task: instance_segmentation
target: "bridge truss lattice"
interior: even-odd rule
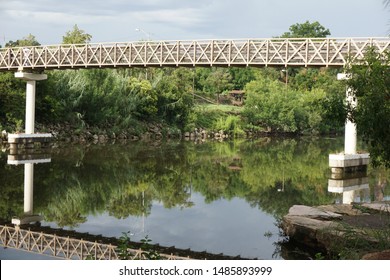
[[[156,67],[203,66],[207,67],[214,66],[244,66],[265,67],[269,66],[280,67],[344,67],[350,60],[362,59],[368,47],[375,47],[379,52],[390,51],[390,38],[310,38],[286,39],[276,38],[274,39],[217,40],[183,41],[147,41],[123,43],[107,43],[72,45],[58,45],[6,48],[0,49],[0,71],[59,69],[135,67]]]

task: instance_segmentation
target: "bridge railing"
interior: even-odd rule
[[[275,38],[272,39],[207,40],[191,41],[146,41],[123,43],[102,43],[92,44],[39,46],[8,48],[0,49],[0,71],[14,71],[22,69],[35,69],[39,70],[48,69],[86,68],[145,67],[182,66],[252,66],[263,67],[267,66],[300,67],[343,67],[348,61],[363,58],[367,47],[375,47],[381,52],[390,51],[390,38],[302,38],[290,39]]]

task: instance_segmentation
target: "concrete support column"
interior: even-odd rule
[[[356,154],[357,152],[357,133],[356,124],[351,121],[348,119],[346,120],[345,129],[345,141],[344,148],[345,154]],[[346,94],[347,102],[351,107],[352,108],[356,108],[357,104],[357,99],[353,92],[352,88],[347,88]]]
[[[46,80],[47,79],[47,75],[45,74],[41,74],[21,72],[16,72],[14,77],[19,78],[24,80],[27,82],[26,91],[26,104],[25,127],[25,133],[28,134],[34,134],[35,114],[35,99],[36,85],[36,81]]]
[[[33,190],[34,170],[34,164],[32,163],[26,163],[24,166],[24,214],[27,215],[32,215],[33,213]]]
[[[34,134],[35,118],[35,99],[36,85],[36,81],[34,80],[32,81],[27,81],[26,90],[26,103],[25,124],[25,133],[28,134]]]
[[[357,133],[356,124],[351,121],[347,118],[345,125],[345,134],[344,153],[347,154],[357,154]],[[346,98],[347,102],[351,107],[352,108],[356,108],[357,104],[357,99],[352,89],[351,88],[347,88],[346,93]],[[350,78],[350,74],[338,74],[337,78],[339,79],[337,80],[346,80]]]

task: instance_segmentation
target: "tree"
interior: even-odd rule
[[[78,28],[77,24],[75,24],[73,28],[73,30],[66,32],[65,36],[63,36],[63,44],[84,44],[89,43],[92,37],[93,36],[85,32],[85,31]]]
[[[305,21],[307,22],[301,24],[299,23],[294,24],[290,26],[289,30],[291,31],[285,33],[280,37],[285,38],[324,38],[330,35],[331,35],[330,30],[321,25],[318,21],[311,23],[309,21]]]
[[[220,68],[216,68],[207,78],[205,82],[206,87],[209,88],[211,92],[216,93],[218,97],[217,97],[219,101],[219,95],[225,91],[231,89],[232,85],[231,82],[232,78],[228,70]]]
[[[10,41],[7,43],[6,43],[5,47],[12,47],[29,46],[38,46],[41,44],[36,40],[35,36],[30,33],[29,35],[23,38],[16,41]]]
[[[374,165],[384,165],[390,168],[390,74],[390,51],[381,54],[376,50],[372,48],[365,53],[365,57],[363,61],[351,65],[347,72],[352,73],[352,77],[347,83],[354,91],[358,100],[357,108],[352,110],[351,117],[356,123],[358,133],[362,136],[364,141],[368,144],[369,151]]]

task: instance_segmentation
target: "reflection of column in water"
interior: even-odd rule
[[[345,191],[342,193],[343,197],[342,201],[344,205],[345,204],[352,204],[350,203],[354,202],[355,197],[355,193],[356,191],[354,190],[350,190],[352,191]]]
[[[358,178],[354,178],[341,180],[333,179],[328,180],[328,191],[332,193],[341,193],[343,198],[342,201],[343,204],[350,204],[353,202],[358,201],[356,202],[370,201],[370,194],[369,190],[368,177],[362,177]]]
[[[27,215],[32,215],[33,213],[33,188],[34,168],[34,164],[32,163],[26,163],[24,167],[24,214]]]
[[[48,154],[9,154],[8,157],[7,163],[11,165],[17,165],[24,164],[24,212],[22,216],[12,218],[11,223],[15,225],[27,224],[29,223],[38,222],[42,220],[42,216],[38,215],[34,215],[33,208],[33,195],[34,173],[34,164],[41,163],[47,163],[51,162],[50,155]]]
[[[350,204],[354,202],[370,202],[370,193],[369,188],[365,188],[361,189],[345,191],[343,193],[343,204]]]

